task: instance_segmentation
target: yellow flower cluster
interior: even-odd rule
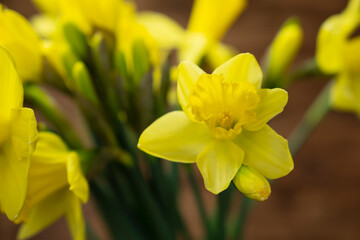
[[[88,186],[81,169],[79,159],[76,152],[70,151],[59,137],[52,133],[41,132],[38,136],[37,125],[33,110],[23,107],[23,86],[12,59],[6,50],[0,47],[0,124],[1,129],[0,136],[0,210],[6,214],[9,219],[18,223],[24,222],[20,229],[18,237],[22,239],[28,238],[37,233],[62,216],[66,216],[74,239],[85,239],[85,230],[81,210],[81,204],[88,200]]]

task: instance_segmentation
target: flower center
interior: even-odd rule
[[[205,122],[215,137],[221,139],[230,139],[241,133],[243,125],[249,124],[257,120],[255,110],[260,99],[255,86],[245,81],[239,82],[232,82],[226,81],[222,75],[208,74],[202,74],[199,78],[188,98],[188,107],[196,120],[198,121]]]

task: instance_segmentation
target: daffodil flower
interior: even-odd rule
[[[336,75],[336,80],[331,90],[330,100],[333,107],[340,110],[351,111],[357,113],[360,117],[360,107],[359,103],[360,99],[360,72],[359,68],[360,56],[360,37],[349,38],[351,35],[360,24],[360,0],[350,0],[346,8],[339,14],[334,15],[329,18],[321,25],[318,36],[316,57],[318,65],[323,72]]]
[[[16,12],[8,9],[4,9],[0,3],[0,45],[4,46],[10,53],[14,59],[19,73],[23,81],[39,81],[41,76],[42,68],[41,40],[34,30],[29,22],[22,16]]]
[[[41,14],[35,16],[32,20],[35,29],[48,37],[53,33],[60,27],[65,24],[70,23],[74,24],[85,33],[88,34],[91,32],[91,23],[87,20],[81,7],[79,1],[63,0],[50,1],[44,0],[33,0],[33,2],[38,9],[40,10]]]
[[[28,180],[30,161],[30,157],[35,148],[37,137],[37,125],[33,110],[27,108],[23,108],[23,86],[9,54],[0,46],[0,139],[0,174],[1,178],[0,185],[0,210],[5,213],[10,220],[15,220],[18,216],[20,211],[23,207],[28,189]]]
[[[207,74],[196,65],[188,61],[182,62],[178,69],[178,81],[177,94],[183,111],[174,111],[166,114],[150,125],[141,135],[137,146],[145,152],[154,156],[176,162],[189,163],[196,163],[203,177],[205,186],[210,192],[217,194],[226,189],[234,178],[242,166],[247,166],[268,179],[275,179],[287,175],[293,168],[293,163],[287,141],[276,133],[268,126],[267,122],[282,111],[287,102],[288,97],[287,92],[281,89],[261,89],[262,71],[253,55],[248,53],[237,55],[219,67],[211,74]],[[255,174],[247,174],[247,176],[259,176]],[[241,190],[245,188],[237,187]]]
[[[218,66],[235,55],[235,50],[225,45],[220,42],[226,31],[245,7],[247,2],[246,0],[226,0],[222,1],[214,0],[195,0],[193,6],[187,29],[185,30],[178,24],[163,14],[152,12],[138,13],[138,20],[145,26],[153,37],[158,43],[160,47],[168,50],[174,48],[179,49],[179,61],[188,60],[199,64],[201,59],[205,56],[209,62],[214,68]]]
[[[65,22],[70,22],[77,25],[77,27],[86,33],[91,33],[91,27],[101,28],[114,33],[116,27],[117,21],[123,2],[120,0],[104,0],[100,1],[94,0],[57,0],[53,1],[43,0],[33,0],[36,6],[44,13],[48,16],[52,18],[59,18]]]
[[[84,222],[82,214],[81,205],[88,200],[89,190],[88,184],[81,170],[79,158],[76,152],[69,150],[61,138],[55,134],[48,132],[40,132],[37,147],[31,158],[29,177],[29,189],[24,207],[15,222],[19,223],[23,222],[20,228],[18,235],[19,239],[27,239],[39,232],[64,215],[67,219],[73,239],[80,240],[85,239],[85,231]]]
[[[121,59],[116,59],[122,61],[122,64],[126,70],[126,73],[120,72],[124,75],[129,75],[133,77],[137,85],[146,71],[148,71],[150,62],[154,68],[154,74],[155,81],[160,81],[159,76],[161,69],[161,62],[159,49],[157,44],[146,28],[137,21],[136,16],[136,9],[133,3],[123,3],[120,14],[117,21],[116,36],[117,50],[121,55]],[[137,53],[139,58],[135,58]]]

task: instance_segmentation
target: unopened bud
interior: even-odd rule
[[[241,192],[247,197],[251,199],[259,201],[263,201],[265,200],[270,196],[271,192],[271,188],[269,183],[265,177],[255,170],[245,165],[242,165],[233,180],[233,182],[239,191]]]

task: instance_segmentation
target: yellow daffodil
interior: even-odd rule
[[[106,29],[106,30],[114,32],[116,28],[117,23],[120,12],[123,2],[122,0],[104,0],[100,1],[96,0],[78,0],[80,7],[90,23],[97,27]]]
[[[83,32],[88,33],[91,31],[91,27],[94,27],[104,29],[108,31],[114,32],[116,27],[117,21],[122,5],[122,0],[104,0],[100,1],[94,0],[57,0],[53,1],[43,0],[33,0],[35,4],[42,12],[51,17],[56,18],[60,17],[61,21],[70,22],[77,25]]]
[[[300,23],[295,19],[290,19],[285,22],[276,36],[269,48],[266,56],[265,69],[266,78],[270,83],[278,82],[284,76],[285,72],[293,60],[299,49],[301,45],[303,37],[303,34]]]
[[[330,74],[336,74],[336,80],[331,90],[331,103],[333,107],[342,110],[355,112],[360,116],[360,81],[360,37],[349,38],[351,35],[360,24],[360,0],[350,0],[346,8],[339,14],[334,15],[327,19],[322,25],[319,31],[317,42],[317,50],[316,57],[318,65],[323,72]]]
[[[39,81],[40,79],[42,68],[41,41],[39,37],[30,24],[25,18],[16,12],[8,9],[4,9],[0,3],[0,44],[5,47],[13,57],[20,75],[23,81]]]
[[[5,213],[10,220],[15,220],[18,216],[20,211],[23,207],[28,189],[28,175],[31,155],[34,151],[37,139],[37,125],[33,110],[27,108],[23,108],[23,90],[22,83],[14,66],[12,59],[4,49],[0,46],[0,138],[0,174],[1,178],[0,185],[0,210]]]
[[[121,9],[121,13],[118,20],[116,32],[117,50],[121,53],[124,58],[123,64],[125,65],[127,73],[135,78],[135,82],[139,82],[142,76],[148,69],[150,62],[154,68],[155,73],[159,73],[161,65],[160,53],[157,44],[146,28],[137,21],[136,16],[136,11],[135,6],[131,3],[124,3]]]
[[[71,23],[74,24],[85,33],[88,34],[91,32],[91,24],[86,18],[79,2],[80,1],[62,0],[51,1],[45,0],[33,0],[34,3],[41,12],[43,14],[35,16],[34,21],[35,25],[33,26],[43,31],[41,32],[47,31],[54,32],[54,25],[57,28],[67,23]]]
[[[188,25],[187,30],[185,30],[174,21],[162,14],[151,12],[146,12],[138,14],[138,19],[148,30],[161,47],[167,49],[175,48],[179,49],[179,61],[188,60],[197,63],[205,56],[214,68],[235,55],[235,51],[231,48],[220,43],[220,41],[226,31],[242,11],[246,5],[246,0],[226,0],[222,1],[214,0],[195,0]]]
[[[267,122],[282,111],[287,102],[288,97],[287,92],[281,89],[261,89],[262,71],[253,55],[247,53],[237,55],[219,67],[211,74],[207,74],[193,63],[186,61],[180,64],[178,70],[178,98],[183,111],[173,111],[163,116],[150,125],[141,135],[138,143],[138,147],[149,154],[175,162],[190,163],[196,163],[203,177],[207,189],[216,195],[227,188],[243,165],[253,169],[259,174],[269,179],[275,179],[287,175],[293,168],[293,163],[287,141],[276,133],[268,126]],[[258,174],[247,174],[248,178],[255,178]],[[246,189],[237,184],[240,191]],[[263,194],[257,194],[260,201]],[[247,192],[247,196],[256,196]]]
[[[69,150],[61,138],[54,134],[49,132],[40,132],[37,147],[31,158],[29,177],[29,190],[27,195],[27,199],[18,219],[15,219],[17,223],[23,222],[20,228],[18,235],[19,239],[27,239],[39,232],[61,217],[65,216],[69,225],[73,239],[80,240],[85,239],[85,228],[82,214],[81,205],[88,200],[89,189],[88,184],[81,170],[79,158],[76,152]]]

